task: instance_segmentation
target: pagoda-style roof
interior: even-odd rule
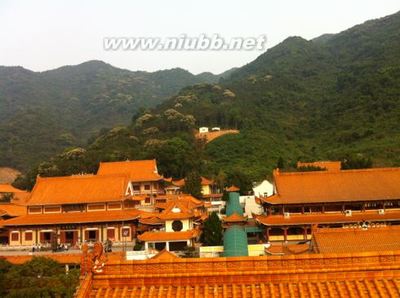
[[[162,225],[166,222],[158,217],[154,216],[154,217],[145,218],[141,218],[139,219],[139,223],[146,225]]]
[[[125,194],[128,183],[127,177],[123,175],[110,175],[106,176],[86,175],[72,175],[74,176],[56,177],[45,177],[47,178],[38,177],[35,185],[32,191],[31,196],[28,202],[28,205],[48,205],[71,204],[92,203],[116,201],[121,201],[126,197]]]
[[[27,207],[25,206],[18,205],[11,203],[0,203],[0,217],[5,216],[5,215],[13,217],[16,216],[21,216],[27,214]]]
[[[189,195],[166,195],[167,201],[163,203],[156,203],[155,208],[163,210],[158,216],[160,219],[165,220],[188,219],[191,218],[201,217],[202,213],[198,208],[200,207],[204,207],[205,203]]]
[[[342,213],[330,213],[308,214],[292,214],[292,212],[289,216],[279,215],[254,215],[254,219],[261,224],[268,226],[303,225],[346,223],[355,223],[372,221],[376,222],[385,221],[400,221],[400,210],[386,210],[384,214],[380,214],[376,211],[354,212],[353,211],[351,215],[347,215]]]
[[[205,177],[201,176],[201,184],[202,186],[213,185],[214,183],[214,181]],[[172,181],[172,184],[178,187],[183,187],[185,184],[185,179],[179,179],[181,180],[176,180]]]
[[[240,190],[240,188],[234,185],[229,186],[231,187],[226,188],[226,191],[229,192],[239,192]]]
[[[84,212],[76,213],[78,212],[66,213],[32,214],[28,214],[4,221],[2,225],[7,226],[47,225],[68,224],[91,223],[104,222],[108,222],[125,221],[134,220],[140,217],[140,214],[144,211],[140,211],[133,209],[128,210],[104,211],[88,212]]]
[[[247,216],[242,216],[235,212],[229,216],[224,217],[223,220],[223,221],[227,223],[231,223],[246,222],[247,220]]]
[[[199,233],[198,230],[193,230],[178,232],[153,231],[146,232],[138,236],[139,241],[152,242],[176,241],[180,241],[189,240],[198,236]]]
[[[119,174],[128,175],[129,181],[136,182],[142,182],[159,181],[164,179],[158,172],[156,160],[137,160],[131,161],[109,162],[101,162],[98,170],[97,175],[112,175]]]
[[[24,193],[27,191],[21,190],[19,189],[14,187],[10,184],[0,184],[0,193]]]
[[[400,168],[374,168],[372,169],[366,169],[331,171],[291,172],[281,172],[278,170],[274,170],[274,181],[277,194],[261,199],[268,204],[299,204],[322,203],[364,201],[393,200],[400,199]]]

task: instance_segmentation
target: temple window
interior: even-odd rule
[[[19,241],[19,232],[12,232],[11,235],[11,241]]]
[[[25,241],[32,241],[33,237],[33,236],[32,232],[25,232]]]

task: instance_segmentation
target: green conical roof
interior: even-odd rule
[[[243,209],[241,205],[240,204],[239,197],[239,193],[235,192],[231,192],[230,191],[226,209],[226,215],[229,216],[235,213],[236,213],[239,215],[243,216]]]
[[[235,225],[225,230],[224,235],[224,257],[244,256],[248,256],[248,250],[247,235],[245,231],[242,227]]]

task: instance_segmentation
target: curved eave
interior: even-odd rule
[[[285,217],[281,215],[272,215],[268,216],[262,215],[256,215],[255,220],[259,223],[266,226],[285,226],[304,225],[327,224],[341,224],[352,223],[367,222],[371,221],[375,222],[390,221],[400,221],[400,211],[391,211],[383,214],[378,214],[378,212],[354,212],[351,216],[347,216],[344,214],[327,214],[305,215],[290,215],[289,217]]]

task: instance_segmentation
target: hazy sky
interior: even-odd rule
[[[185,33],[190,36],[196,36],[202,33],[211,35],[217,33],[226,38],[239,36],[248,37],[266,34],[268,38],[267,48],[273,46],[290,36],[298,35],[308,39],[316,37],[324,33],[336,33],[362,22],[394,13],[400,10],[400,0],[337,0],[333,1],[309,0],[298,1],[294,0],[250,0],[246,1],[224,0],[204,0],[200,1],[182,0],[104,1],[96,0],[40,1],[0,0],[0,65],[20,65],[32,70],[41,71],[95,59],[102,60],[115,66],[132,70],[144,70],[151,71],[176,67],[182,67],[194,73],[206,71],[218,73],[235,66],[241,66],[255,59],[262,52],[258,51],[171,51],[167,52],[155,51],[124,51],[108,52],[103,49],[103,38],[114,36],[150,36],[178,36]]]

